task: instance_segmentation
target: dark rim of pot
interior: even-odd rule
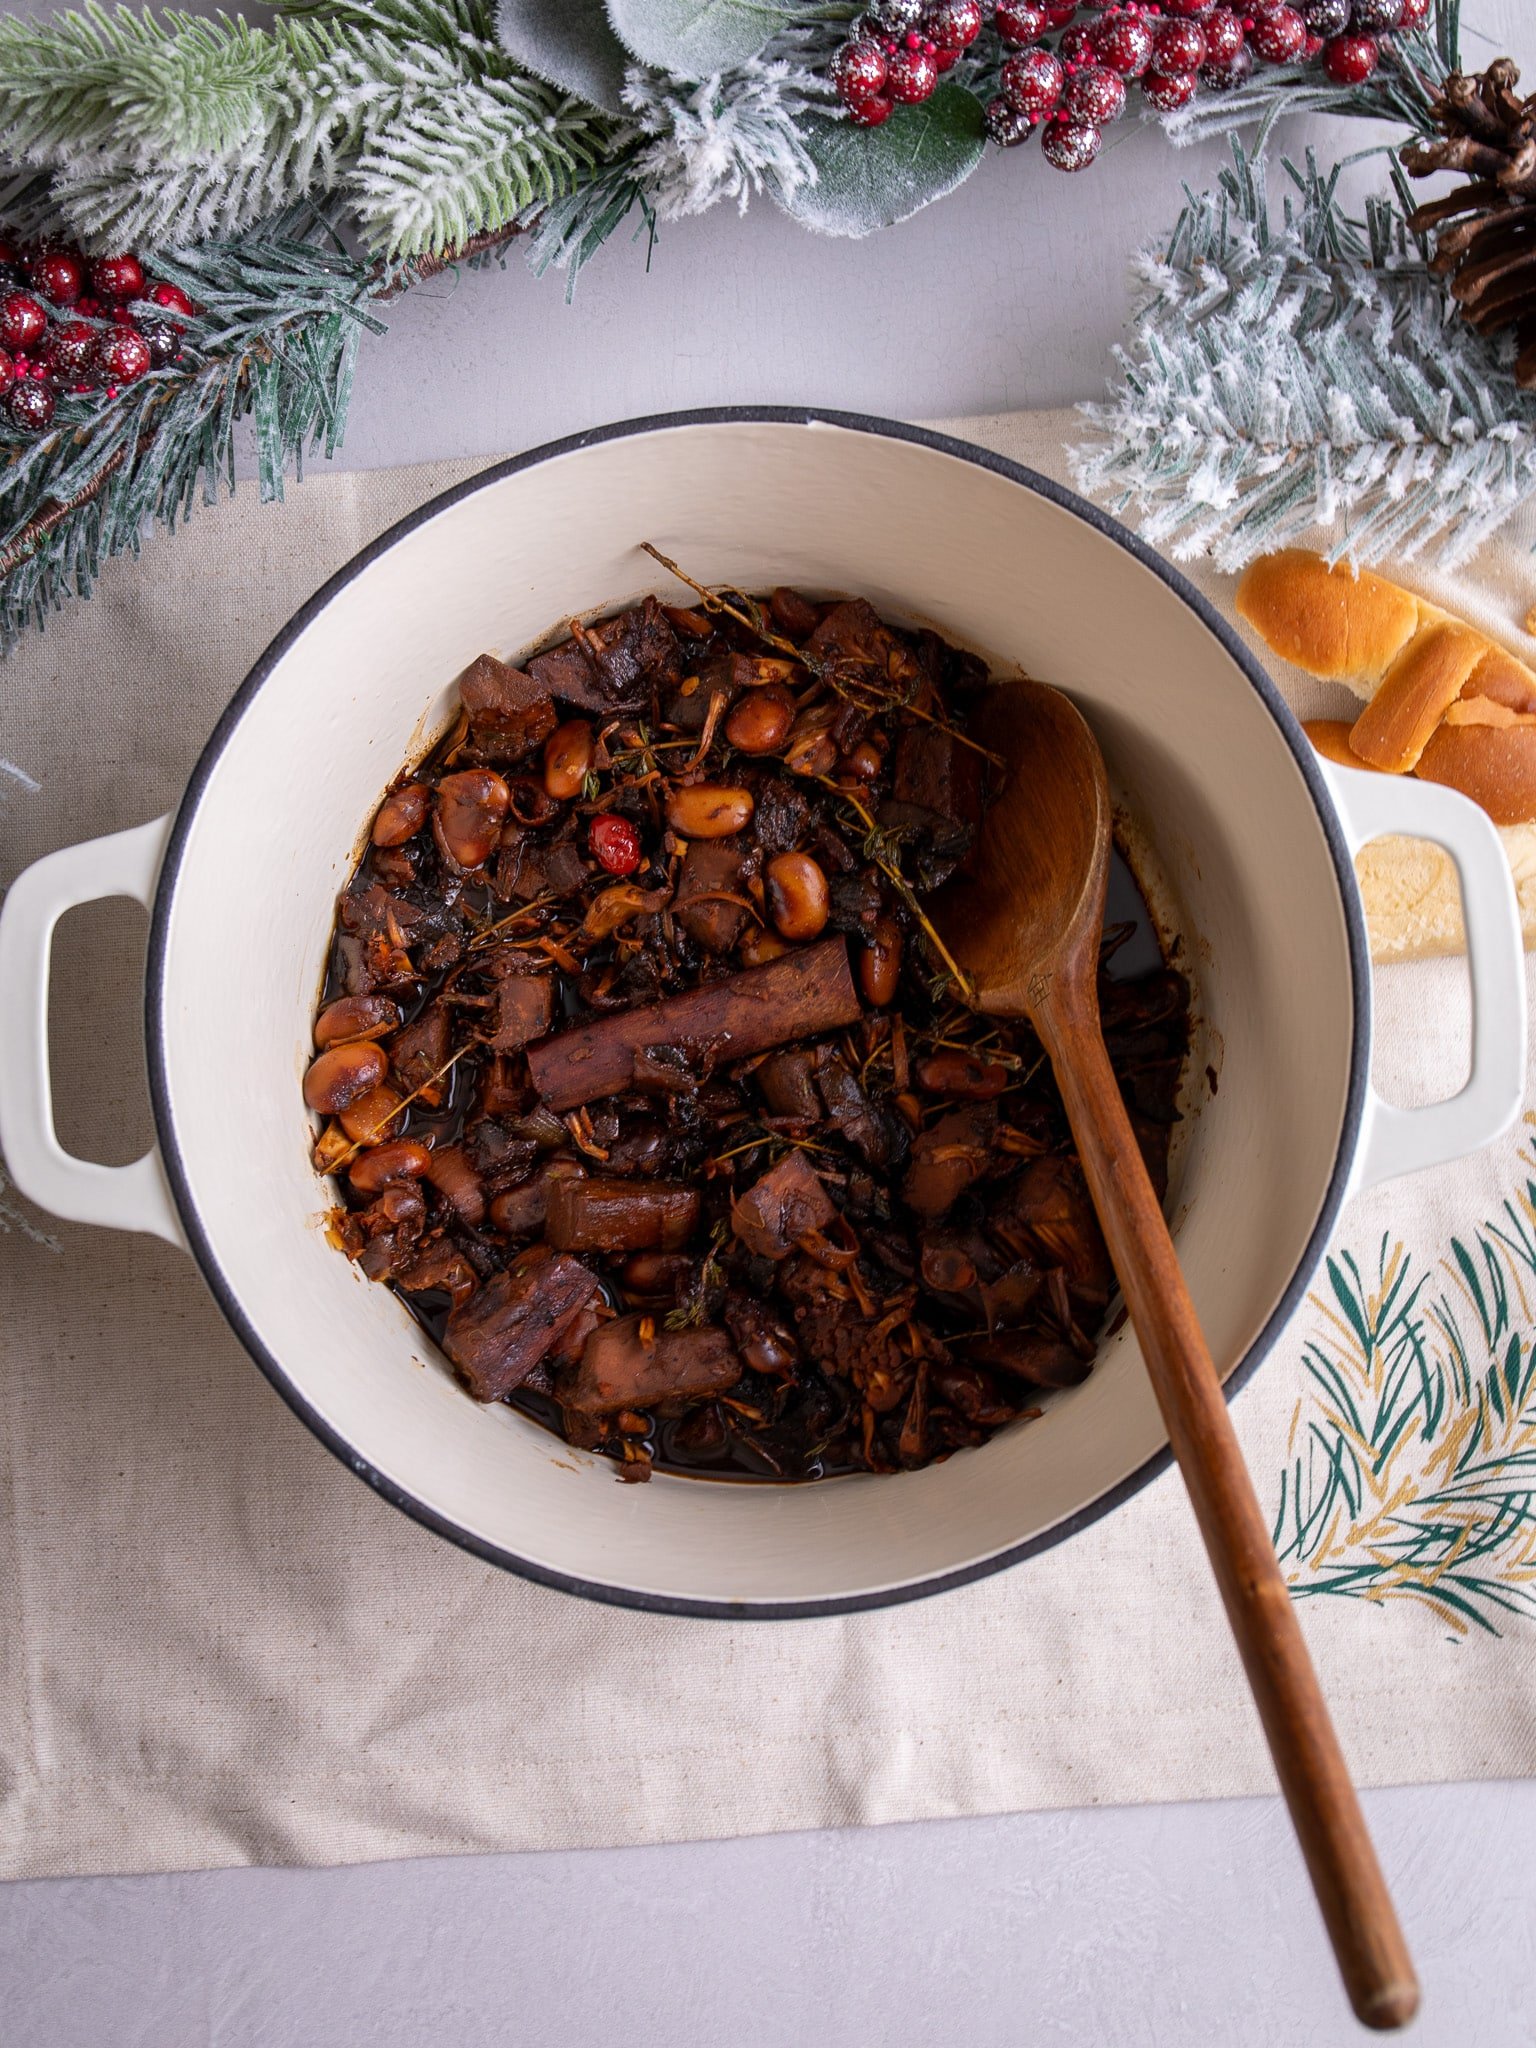
[[[329,579],[272,640],[222,714],[191,775],[167,845],[153,909],[146,981],[146,1040],[154,1116],[163,1162],[192,1251],[228,1323],[279,1394],[347,1468],[417,1522],[487,1562],[571,1594],[644,1611],[720,1619],[802,1619],[872,1610],[962,1587],[1031,1557],[1078,1533],[1131,1498],[1173,1462],[1166,1446],[1090,1503],[1037,1535],[957,1569],[880,1590],[825,1598],[762,1602],[706,1600],[589,1581],[536,1563],[474,1534],[420,1499],[356,1452],[313,1406],[277,1357],[265,1347],[219,1265],[192,1196],[172,1116],[164,1053],[164,975],[171,913],[185,847],[206,787],[232,735],[274,668],[315,618],[350,581],[410,532],[487,486],[556,458],[615,440],[697,426],[760,424],[826,427],[910,443],[990,471],[1047,500],[1109,539],[1153,573],[1196,614],[1242,672],[1276,724],[1308,789],[1336,871],[1346,925],[1355,1001],[1350,1076],[1341,1135],[1328,1187],[1305,1250],[1272,1315],[1223,1384],[1229,1401],[1246,1383],[1301,1304],[1342,1204],[1361,1126],[1368,1078],[1371,989],[1367,937],[1351,857],[1312,748],[1279,692],[1231,627],[1184,577],[1117,521],[1053,480],[977,445],[927,429],[870,416],[799,407],[720,407],[641,417],[560,439],[490,466],[397,521]]]

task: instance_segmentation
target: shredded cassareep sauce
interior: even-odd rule
[[[315,1162],[340,1188],[332,1235],[370,1277],[392,1285],[479,1401],[506,1401],[640,1480],[656,1468],[774,1480],[912,1469],[984,1440],[1089,1373],[1113,1278],[1048,1065],[1029,1026],[979,1016],[926,906],[964,867],[998,765],[966,736],[966,705],[991,682],[983,663],[928,633],[896,630],[860,600],[819,603],[782,588],[766,599],[701,593],[698,609],[645,603],[571,634],[520,670],[483,655],[460,677],[453,729],[383,800],[367,852],[341,898],[304,1099],[322,1119]],[[1110,971],[1127,925],[1107,933],[1100,975],[1105,1036],[1154,1184],[1162,1194],[1189,1027],[1187,984],[1165,965],[1124,977]]]

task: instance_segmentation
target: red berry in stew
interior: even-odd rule
[[[641,862],[641,844],[638,830],[628,818],[614,813],[604,813],[593,819],[589,833],[589,840],[592,852],[604,869],[611,874],[624,876],[635,872]]]

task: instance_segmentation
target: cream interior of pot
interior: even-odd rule
[[[1132,1476],[1167,1441],[1132,1333],[1110,1337],[1090,1380],[983,1448],[913,1474],[776,1488],[659,1476],[646,1486],[619,1485],[609,1462],[570,1449],[509,1409],[473,1404],[390,1291],[367,1282],[324,1238],[327,1186],[314,1175],[299,1085],[336,896],[382,788],[442,720],[452,679],[483,648],[518,655],[575,614],[609,609],[667,581],[636,545],[648,538],[704,581],[863,594],[891,617],[921,617],[994,662],[1067,688],[1088,713],[1181,912],[1199,1011],[1220,1057],[1220,1087],[1189,1124],[1175,1188],[1178,1250],[1222,1372],[1238,1364],[1297,1275],[1337,1163],[1350,1076],[1354,997],[1341,889],[1306,781],[1269,711],[1222,643],[1157,575],[1070,509],[945,450],[827,424],[734,422],[669,426],[581,447],[479,487],[405,533],[347,581],[289,645],[234,728],[200,792],[174,885],[163,965],[164,1066],[172,1137],[220,1278],[270,1359],[362,1463],[480,1542],[571,1578],[675,1599],[777,1604],[869,1594],[960,1571],[1052,1529]]]

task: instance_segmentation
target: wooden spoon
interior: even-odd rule
[[[1390,2030],[1411,2021],[1420,1999],[1414,1970],[1234,1432],[1218,1378],[1103,1043],[1096,979],[1111,845],[1111,803],[1104,762],[1093,733],[1066,696],[1030,682],[995,689],[972,722],[973,735],[1010,763],[1010,779],[988,813],[965,879],[942,894],[935,915],[944,940],[973,983],[978,1007],[992,1015],[1029,1018],[1050,1056],[1090,1190],[1178,1463],[1181,1468],[1353,2009],[1365,2026]]]

